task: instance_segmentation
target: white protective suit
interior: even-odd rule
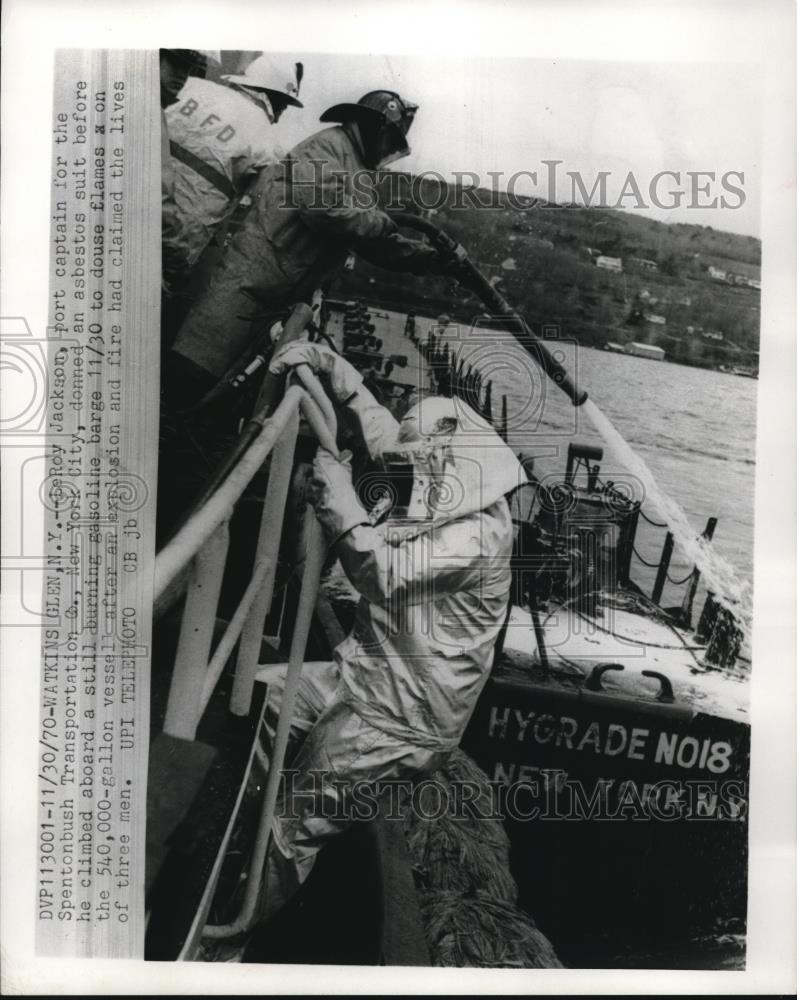
[[[332,379],[333,392],[356,413],[371,457],[411,442],[435,445],[438,503],[425,520],[388,521],[375,527],[358,499],[347,460],[320,449],[314,470],[320,489],[315,512],[350,581],[362,595],[350,635],[335,649],[333,664],[308,664],[302,678],[293,731],[310,731],[298,755],[289,765],[293,773],[274,830],[274,845],[267,865],[263,915],[270,917],[309,874],[319,848],[350,822],[345,810],[351,791],[328,782],[373,782],[414,777],[435,770],[459,742],[491,668],[494,643],[504,621],[509,594],[513,525],[505,495],[527,480],[513,453],[481,417],[459,400],[430,398],[412,408],[400,424],[360,385],[361,377],[342,359],[333,360],[316,345],[292,345],[272,370],[315,358],[338,368]],[[324,772],[328,780],[322,788],[316,772]]]
[[[169,134],[174,180],[172,202],[164,211],[175,215],[175,222],[168,228],[175,234],[169,243],[164,242],[164,256],[179,263],[179,271],[186,274],[193,268],[216,230],[229,214],[258,169],[284,155],[276,144],[276,135],[266,109],[268,103],[258,104],[243,93],[230,87],[195,77],[189,77],[176,102],[165,111]]]

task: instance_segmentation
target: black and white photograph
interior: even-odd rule
[[[4,143],[3,432],[4,855],[8,992],[66,992],[81,958],[83,992],[280,992],[393,991],[406,973],[408,991],[538,991],[751,992],[783,987],[794,970],[794,715],[794,166],[792,10],[773,1],[756,17],[742,5],[649,8],[524,5],[280,5],[237,22],[205,3],[186,21],[182,4],[133,26],[46,39],[50,67],[33,174]],[[14,3],[3,28],[20,84],[4,71],[4,119],[16,139],[32,18]],[[25,213],[22,201],[37,202],[35,225],[10,248]],[[36,301],[14,289],[27,259]],[[124,981],[104,959],[138,960]],[[22,783],[18,818],[8,805]]]

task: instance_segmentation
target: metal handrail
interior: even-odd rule
[[[299,423],[298,414],[294,414],[287,430],[277,443],[271,457],[268,488],[261,513],[260,527],[255,552],[255,567],[262,563],[266,568],[261,587],[256,595],[241,634],[230,701],[230,710],[234,715],[245,716],[249,715],[265,621],[272,602],[280,542],[292,471]]]
[[[222,522],[230,514],[235,503],[239,500],[249,483],[270,453],[278,439],[285,431],[289,421],[296,412],[305,392],[300,386],[291,386],[286,391],[284,398],[271,417],[264,423],[262,431],[222,485],[207,502],[167,544],[155,558],[154,592],[156,601],[170,584],[190,562]]]
[[[306,646],[326,552],[319,525],[312,512],[308,511],[305,520],[307,552],[284,686],[268,775],[243,902],[238,917],[227,925],[205,925],[203,936],[214,939],[230,938],[249,931],[256,921],[258,903],[276,808],[285,755],[287,750]]]
[[[282,401],[272,416],[264,422],[262,431],[218,490],[165,547],[155,560],[155,595],[159,596],[190,563],[194,563],[184,618],[190,628],[182,628],[169,696],[164,730],[167,734],[189,740],[194,739],[197,727],[226,661],[243,630],[258,593],[251,581],[221,640],[213,658],[209,660],[215,614],[227,552],[227,525],[235,504],[298,413],[302,414],[322,446],[337,454],[336,440],[318,401],[326,395],[309,367],[301,376],[305,388],[295,385],[289,386]],[[265,582],[269,576],[272,590],[281,526],[279,532],[268,526],[271,543],[256,562],[252,576]],[[247,684],[237,683],[235,704],[236,714],[248,714],[255,674],[251,664],[239,664]],[[270,476],[268,493],[287,490],[284,477],[290,472],[283,469],[280,476]]]
[[[337,456],[337,421],[333,406],[310,367],[302,364],[293,373],[300,384],[289,384],[278,407],[268,419],[262,419],[262,429],[223,482],[158,555],[155,567],[155,595],[160,598],[190,568],[190,579],[163,731],[191,741],[236,644],[240,640],[230,705],[233,715],[249,714],[264,621],[272,600],[279,546],[300,418],[304,418],[320,445]],[[307,549],[280,713],[243,906],[237,919],[225,927],[205,926],[202,935],[215,938],[228,937],[250,928],[254,921],[302,667],[326,551],[320,528],[311,509],[307,509],[304,535]],[[229,541],[228,526],[235,504],[273,451],[252,574],[244,594],[211,657],[210,650]]]
[[[288,745],[306,647],[317,598],[326,551],[320,527],[312,511],[308,509],[305,514],[305,529],[306,557],[274,742],[254,848],[242,905],[238,917],[227,925],[205,925],[203,936],[215,939],[228,938],[249,931],[255,922],[259,897],[279,792],[281,775]],[[336,432],[337,424],[334,410],[319,381],[308,366],[297,366],[296,372],[309,394],[302,399],[301,410],[322,446],[337,456]]]
[[[285,430],[292,417],[299,407],[322,446],[337,455],[337,446],[335,441],[336,425],[332,408],[320,383],[308,366],[299,366],[305,370],[301,375],[305,388],[294,385],[288,388],[282,401],[270,418],[264,422],[262,432],[222,485],[208,502],[157,555],[154,573],[154,590],[155,600],[159,599],[168,587],[190,562],[226,518]],[[328,402],[322,411],[319,401],[324,397]]]

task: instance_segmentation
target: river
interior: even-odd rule
[[[711,515],[718,518],[713,544],[742,580],[753,581],[753,518],[757,381],[729,374],[549,341],[568,371],[652,471],[660,488],[681,506],[698,535]],[[635,498],[643,498],[643,509],[657,521],[657,512],[644,504],[644,491],[602,441],[581,408],[573,407],[568,399],[506,335],[491,331],[473,331],[463,354],[493,381],[493,411],[500,415],[501,394],[508,396],[509,440],[514,449],[534,457],[538,476],[560,476],[564,472],[569,441],[603,446],[602,478],[629,483]],[[658,562],[664,533],[641,521],[636,550],[647,562]],[[692,564],[677,545],[669,573],[674,580],[684,577]],[[632,576],[649,593],[655,572],[635,559]],[[683,592],[667,585],[662,604],[677,604]]]

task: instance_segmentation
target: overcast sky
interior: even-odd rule
[[[565,171],[579,171],[590,190],[598,171],[609,171],[608,194],[613,203],[631,170],[647,203],[651,179],[661,170],[681,172],[681,187],[687,192],[680,208],[648,208],[641,213],[666,221],[691,222],[758,236],[760,232],[760,87],[744,67],[726,64],[601,62],[499,58],[446,58],[312,54],[293,56],[306,64],[301,96],[306,109],[288,112],[279,125],[286,148],[318,127],[318,117],[325,108],[341,100],[355,100],[368,90],[385,87],[399,91],[421,106],[410,135],[411,156],[394,164],[396,169],[441,172],[447,179],[453,171],[475,171],[491,184],[486,171],[500,171],[507,176],[519,171],[537,171],[537,185],[528,177],[517,182],[517,193],[549,197],[545,160],[558,160],[556,201],[570,200],[571,183]],[[701,204],[721,196],[737,207],[743,197],[722,187],[720,177],[731,170],[745,173],[743,185],[736,176],[728,182],[745,191],[741,207],[686,208],[692,194],[686,171],[714,171],[718,180],[700,198]],[[660,200],[669,205],[668,187],[675,180],[660,181]],[[630,194],[623,204],[630,210],[637,200]]]

